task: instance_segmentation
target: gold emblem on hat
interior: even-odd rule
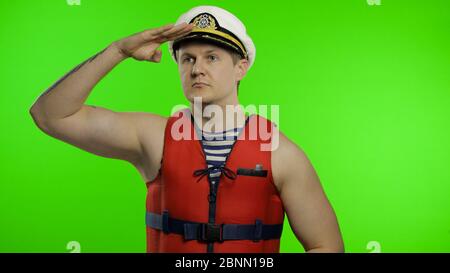
[[[213,17],[207,14],[201,14],[194,19],[194,25],[195,25],[194,29],[197,28],[200,30],[206,30],[204,29],[212,30],[217,30],[216,23]]]
[[[244,57],[248,59],[248,54],[241,42],[235,39],[235,38],[224,32],[219,30],[218,29],[216,21],[214,17],[207,13],[203,13],[194,18],[193,22],[195,27],[192,29],[192,33],[198,32],[203,33],[211,33],[220,36],[231,42],[224,41],[211,36],[204,35],[210,39],[216,40],[220,42],[225,43],[231,46],[237,50],[243,52]],[[183,37],[186,38],[194,35]]]

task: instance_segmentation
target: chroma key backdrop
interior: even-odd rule
[[[239,100],[242,105],[279,105],[279,129],[305,151],[314,167],[338,218],[347,252],[450,252],[450,0],[382,0],[258,1],[164,1],[142,0],[113,1],[105,0],[41,0],[0,1],[0,103],[1,137],[0,206],[0,252],[145,252],[145,184],[137,170],[128,162],[97,156],[46,135],[34,123],[29,111],[38,96],[70,70],[114,41],[144,30],[175,22],[179,15],[198,5],[216,5],[235,13],[244,23],[257,48],[257,60],[240,85]],[[143,111],[168,116],[175,105],[189,103],[184,97],[176,63],[170,57],[166,42],[161,47],[163,55],[159,64],[128,59],[113,69],[94,89],[86,103],[118,111]],[[304,252],[302,246],[285,219],[280,252]]]

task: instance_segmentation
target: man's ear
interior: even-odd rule
[[[245,76],[248,70],[249,66],[249,61],[246,59],[240,59],[236,65],[237,67],[236,73],[237,71],[236,77],[238,81],[242,80]]]

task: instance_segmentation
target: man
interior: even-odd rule
[[[125,160],[133,164],[141,174],[147,186],[147,252],[278,252],[285,211],[295,234],[307,252],[343,252],[344,248],[336,217],[324,193],[317,176],[305,153],[286,137],[269,121],[257,115],[246,116],[239,106],[237,94],[238,86],[255,60],[255,47],[241,21],[226,10],[211,6],[198,6],[182,15],[175,24],[147,30],[117,41],[75,68],[40,96],[30,111],[38,127],[49,135],[100,156]],[[94,87],[111,69],[128,57],[141,61],[160,62],[163,53],[156,48],[168,40],[171,56],[177,62],[185,97],[191,102],[191,107],[177,112],[169,118],[149,113],[119,112],[83,104]],[[268,128],[269,138],[258,136],[252,140],[248,137],[264,125]],[[204,113],[209,106],[224,114],[208,115]],[[232,113],[225,111],[228,106],[235,107]],[[261,148],[268,145],[270,149]]]

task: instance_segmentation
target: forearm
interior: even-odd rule
[[[40,95],[30,110],[32,114],[39,115],[41,119],[51,120],[63,118],[71,115],[80,110],[92,90],[96,84],[118,64],[125,58],[113,44],[96,54],[77,66]]]

